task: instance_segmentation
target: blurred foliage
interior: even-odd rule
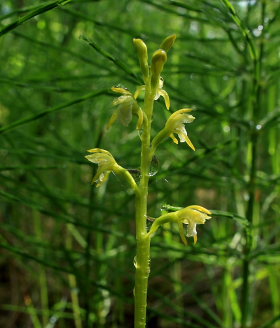
[[[169,56],[164,74],[165,88],[171,97],[171,112],[188,106],[194,108],[196,120],[188,129],[190,137],[197,149],[194,153],[183,144],[175,146],[170,139],[160,146],[151,174],[150,217],[158,216],[163,207],[199,204],[214,210],[214,218],[208,225],[199,227],[199,243],[195,246],[183,246],[172,226],[161,230],[152,243],[152,270],[150,280],[148,315],[148,327],[230,328],[235,327],[280,327],[280,278],[279,203],[280,159],[279,58],[280,0],[162,0],[103,0],[36,1],[32,0],[2,0],[0,4],[1,87],[0,92],[0,145],[1,295],[1,312],[0,325],[7,328],[18,327],[132,327],[135,240],[134,235],[134,201],[131,191],[118,177],[111,175],[106,186],[96,189],[90,182],[95,170],[83,157],[87,149],[97,147],[108,149],[118,161],[137,177],[139,162],[139,138],[133,121],[127,129],[117,123],[105,134],[104,128],[113,111],[111,85],[121,85],[133,90],[142,83],[136,54],[132,44],[132,37],[141,37],[153,51],[165,36],[175,33],[179,36]],[[155,132],[162,128],[168,114],[161,99],[156,106],[154,122]]]

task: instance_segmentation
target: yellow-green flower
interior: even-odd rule
[[[184,109],[182,109],[175,112],[170,116],[166,123],[165,128],[169,133],[169,135],[174,142],[174,143],[178,144],[178,141],[174,134],[177,134],[179,138],[180,142],[186,142],[189,146],[191,149],[195,150],[195,148],[192,143],[187,134],[184,124],[194,122],[192,121],[196,118],[191,115],[187,113],[193,110],[189,108],[188,108]]]
[[[180,236],[184,244],[187,245],[187,240],[185,236],[184,225],[185,223],[187,226],[187,237],[194,237],[194,245],[197,241],[197,235],[196,226],[200,224],[204,224],[208,220],[211,218],[211,212],[205,208],[201,206],[196,205],[192,205],[177,211],[164,214],[161,216],[155,219],[152,225],[148,234],[151,238],[160,226],[166,223],[176,223],[178,224]]]
[[[168,94],[163,88],[164,81],[162,77],[160,77],[159,80],[158,87],[155,94],[154,100],[158,100],[161,96],[164,98],[165,105],[168,110],[170,109],[170,99]],[[138,87],[137,87],[136,91],[134,95],[134,98],[137,99],[141,93],[141,92],[145,91],[146,87],[147,86],[143,85]]]
[[[142,125],[143,121],[143,113],[132,93],[128,90],[124,88],[120,87],[111,87],[112,91],[122,94],[120,97],[116,98],[113,102],[113,106],[117,107],[115,111],[114,111],[110,120],[108,124],[107,125],[107,129],[109,129],[116,120],[119,119],[121,123],[125,126],[128,126],[132,119],[132,115],[134,114],[138,115],[138,118],[137,129],[140,129]]]
[[[93,154],[85,156],[86,159],[93,163],[98,164],[98,168],[96,173],[94,177],[93,178],[92,183],[96,183],[97,185],[95,186],[99,187],[107,181],[111,172],[113,171],[117,171],[119,169],[119,165],[116,162],[111,153],[103,149],[96,148],[88,150],[88,152]]]
[[[175,212],[177,217],[180,235],[182,240],[185,244],[187,244],[186,237],[185,239],[183,224],[187,224],[187,237],[193,237],[195,245],[197,241],[197,236],[196,225],[203,224],[208,220],[211,219],[211,212],[205,208],[201,206],[196,205],[192,205],[183,209],[176,212]]]

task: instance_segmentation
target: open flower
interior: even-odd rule
[[[195,150],[195,148],[192,143],[187,134],[184,124],[194,122],[192,121],[196,118],[191,115],[187,113],[193,110],[189,108],[188,108],[184,109],[182,109],[175,112],[170,116],[166,123],[165,128],[169,133],[169,135],[174,142],[174,143],[178,144],[178,141],[174,134],[177,134],[179,138],[180,142],[186,142],[189,146],[191,149]]]
[[[132,115],[134,114],[138,115],[138,118],[137,129],[140,129],[142,125],[143,121],[143,113],[132,93],[128,90],[124,88],[120,87],[111,87],[112,91],[122,94],[120,97],[116,98],[113,102],[113,106],[117,107],[115,111],[114,111],[110,120],[108,124],[107,125],[107,129],[109,129],[116,120],[119,119],[121,123],[125,126],[128,126],[132,119]]]
[[[154,220],[149,232],[148,234],[151,238],[160,226],[166,223],[176,223],[178,224],[180,236],[184,244],[187,245],[187,240],[185,236],[184,225],[185,223],[187,226],[187,237],[193,237],[195,245],[197,241],[197,235],[196,226],[200,224],[204,224],[207,220],[211,219],[211,212],[205,208],[201,206],[196,205],[192,205],[177,211],[167,213],[159,217]]]
[[[187,237],[193,237],[195,245],[197,241],[197,236],[196,225],[203,224],[208,220],[211,219],[211,212],[205,208],[201,206],[196,205],[192,205],[183,209],[176,212],[175,212],[177,217],[180,235],[182,240],[185,244],[187,244],[186,237],[185,239],[183,224],[187,224]]]
[[[99,187],[107,181],[109,176],[111,172],[119,169],[119,165],[116,162],[111,153],[105,150],[97,148],[92,149],[88,150],[88,152],[93,154],[85,156],[86,159],[93,163],[98,164],[98,168],[96,173],[94,177],[93,178],[92,183],[96,183],[97,185],[95,186]]]
[[[158,100],[160,97],[161,95],[164,99],[165,105],[168,110],[170,109],[170,99],[168,94],[163,88],[164,81],[162,77],[159,78],[158,87],[155,94],[154,100]],[[140,85],[142,86],[137,87],[136,91],[134,95],[134,98],[137,99],[141,93],[141,92],[145,91],[146,87],[145,85]]]

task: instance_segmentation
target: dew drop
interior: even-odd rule
[[[254,36],[259,37],[262,33],[263,29],[263,25],[259,25],[258,27],[253,30],[253,32]]]
[[[137,182],[140,181],[141,176],[141,172],[140,169],[128,169],[128,170],[133,177]]]
[[[137,269],[138,265],[137,267],[137,262],[136,255],[133,260],[134,267]]]
[[[150,170],[149,175],[150,176],[154,176],[158,173],[159,165],[159,161],[157,157],[155,156],[154,156],[151,162]]]

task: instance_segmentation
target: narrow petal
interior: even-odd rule
[[[143,117],[143,112],[141,108],[140,107],[137,113],[138,115],[137,129],[140,130],[142,127],[144,116]]]
[[[184,138],[186,142],[189,146],[191,149],[195,151],[195,148],[191,141],[187,135],[188,134],[184,134]]]
[[[118,110],[115,110],[112,115],[108,123],[106,124],[105,129],[107,132],[115,122],[117,120],[118,116]]]
[[[194,209],[196,210],[207,214],[210,215],[212,214],[209,210],[201,206],[197,205],[192,205],[187,207],[190,207],[188,208]]]
[[[120,87],[113,87],[110,89],[114,92],[124,94],[131,94],[131,93],[128,89]]]
[[[178,144],[178,141],[172,132],[170,135],[169,135],[171,139],[172,139],[175,144]]]
[[[141,85],[143,86],[138,86],[136,89],[135,93],[134,94],[134,99],[137,99],[141,93],[141,92],[145,90],[145,85]]]
[[[87,152],[94,153],[103,153],[108,155],[113,158],[110,152],[104,149],[98,148],[95,148],[87,150]]]
[[[185,236],[185,233],[183,225],[181,222],[178,222],[179,232],[181,239],[185,246],[186,245],[187,247],[188,243],[187,240]]]
[[[170,108],[170,99],[168,93],[164,90],[160,90],[159,93],[164,99],[166,107],[169,111]]]
[[[198,239],[197,234],[193,236],[194,242],[194,246],[196,244]]]

